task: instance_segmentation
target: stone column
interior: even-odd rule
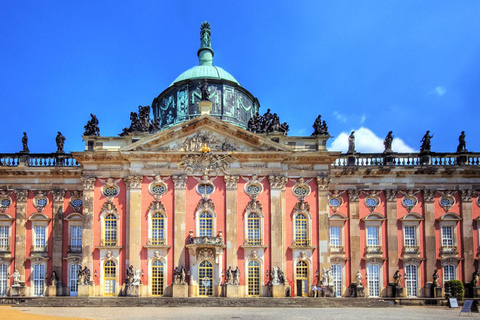
[[[320,273],[321,268],[330,269],[329,250],[329,215],[328,192],[329,192],[328,187],[330,182],[330,178],[326,177],[317,177],[318,197],[318,242],[319,265],[317,271]]]
[[[357,270],[361,270],[361,253],[366,249],[360,247],[360,230],[359,207],[359,199],[360,191],[356,190],[348,190],[349,202],[349,212],[350,250],[350,278],[352,282],[356,277]]]
[[[93,258],[93,252],[94,248],[93,237],[94,232],[93,228],[94,202],[94,190],[96,178],[92,177],[82,177],[83,191],[83,216],[82,239],[82,264],[91,270],[92,274],[94,273]]]
[[[53,241],[52,264],[52,271],[56,272],[58,278],[57,291],[56,290],[57,295],[62,295],[62,269],[63,259],[62,255],[63,251],[63,243],[64,239],[63,234],[63,215],[64,209],[63,205],[64,201],[65,191],[56,189],[57,190],[53,190]],[[65,241],[69,242],[68,241],[68,232]]]
[[[474,250],[473,228],[472,207],[472,200],[473,190],[462,190],[461,193],[462,204],[461,208],[462,212],[462,220],[461,222],[463,227],[462,234],[463,241],[464,275],[464,282],[470,281],[473,273],[475,269]]]
[[[237,260],[237,185],[239,178],[238,176],[225,175],[224,179],[226,184],[226,228],[225,232],[226,248],[226,258],[227,268],[231,265],[233,270],[237,265],[238,258]]]
[[[387,279],[390,279],[399,268],[399,256],[398,247],[397,226],[398,222],[397,215],[397,190],[385,190],[386,206],[386,214],[387,222],[386,220],[387,236],[387,248],[388,270]]]
[[[141,251],[142,247],[141,240],[141,231],[142,209],[141,204],[142,200],[141,191],[143,176],[129,176],[125,178],[127,188],[126,197],[127,204],[126,217],[126,239],[125,243],[126,257],[126,266],[132,265],[136,268],[141,269]]]
[[[27,212],[26,208],[28,197],[28,190],[15,190],[16,196],[16,208],[15,231],[16,231],[15,238],[16,243],[15,246],[15,268],[20,274],[20,281],[25,282],[25,271],[26,249],[26,218]]]
[[[175,227],[174,234],[174,259],[173,263],[174,267],[181,266],[185,266],[185,254],[186,222],[185,214],[186,206],[186,189],[187,175],[179,175],[173,177],[174,185],[174,223]]]
[[[270,247],[271,251],[271,266],[280,266],[281,270],[286,270],[286,250],[287,246],[286,241],[286,210],[285,187],[288,180],[285,176],[277,175],[279,176],[269,176],[270,188],[270,206],[271,214],[270,219],[271,225],[270,229],[271,239]]]
[[[432,275],[436,269],[436,254],[435,231],[435,219],[434,202],[435,190],[425,190],[423,194],[425,222],[424,224],[425,226],[425,247],[426,283],[433,283],[433,279]],[[429,297],[430,290],[426,290]]]

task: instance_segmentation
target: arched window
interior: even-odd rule
[[[248,277],[247,281],[248,285],[248,296],[260,296],[260,264],[258,260],[251,260],[248,264]]]
[[[165,243],[164,229],[165,223],[164,215],[160,212],[155,212],[152,216],[152,224],[151,235],[152,237],[150,243],[152,245],[164,245]]]
[[[199,296],[212,296],[213,294],[213,266],[211,262],[206,260],[200,263],[199,268],[199,278],[198,276],[199,282]]]
[[[157,260],[153,260],[151,270],[152,277],[151,282],[152,280],[152,295],[157,296],[162,296],[163,294],[164,280],[164,266],[161,260],[155,259]]]
[[[113,214],[109,214],[105,217],[104,222],[104,245],[107,246],[116,246],[117,244],[117,220],[115,215]]]
[[[310,240],[308,234],[308,220],[307,216],[303,213],[298,213],[295,217],[295,232],[294,245],[301,246],[309,246],[310,244]]]
[[[212,214],[208,211],[202,211],[199,217],[199,236],[213,236],[213,218]]]
[[[296,277],[296,291],[298,296],[308,296],[308,263],[302,260],[297,262],[296,267],[295,273]]]
[[[113,295],[115,294],[116,280],[116,265],[114,261],[109,260],[105,262],[104,267],[104,295]]]
[[[248,214],[247,223],[247,235],[246,242],[245,240],[246,245],[261,245],[262,243],[261,235],[260,218],[259,214],[255,212],[252,212]]]

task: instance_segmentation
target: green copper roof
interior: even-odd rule
[[[216,66],[213,66],[212,62],[213,62],[214,51],[211,47],[211,38],[210,25],[207,21],[201,24],[201,43],[200,48],[197,53],[199,60],[199,65],[193,67],[184,72],[175,79],[170,85],[171,86],[176,83],[184,80],[191,79],[211,79],[226,80],[234,82],[239,85],[238,81],[230,74],[221,68]]]

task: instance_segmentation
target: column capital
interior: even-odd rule
[[[397,195],[398,191],[393,189],[388,189],[386,190],[385,191],[385,197],[388,202],[395,202],[397,199]]]
[[[432,189],[425,189],[423,192],[423,197],[425,202],[433,202],[435,196],[436,190]]]
[[[235,189],[237,188],[237,184],[239,180],[239,176],[235,175],[225,175],[224,177],[227,189]]]
[[[275,175],[273,176],[269,176],[268,178],[270,183],[270,187],[273,189],[284,189],[288,180],[284,175]]]
[[[175,175],[177,176],[173,176],[174,186],[176,188],[185,188],[186,186],[187,179],[187,175]]]
[[[26,202],[28,198],[28,190],[15,190],[15,191],[17,202]]]
[[[359,199],[359,197],[362,191],[361,190],[351,189],[352,190],[348,190],[349,201],[358,201]]]
[[[462,190],[461,191],[461,198],[463,202],[471,202],[474,192],[472,189],[464,189]]]
[[[317,183],[318,191],[327,190],[328,190],[329,185],[331,181],[331,178],[328,176],[321,176],[317,177]]]
[[[52,189],[53,199],[54,203],[63,203],[65,194],[65,190],[55,189],[53,191]]]
[[[125,184],[126,182],[127,189],[140,189],[142,184],[143,176],[139,175],[138,176],[132,175],[125,177]]]
[[[82,177],[81,179],[83,186],[84,191],[93,191],[95,186],[96,178],[94,177]]]

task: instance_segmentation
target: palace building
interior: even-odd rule
[[[25,139],[23,152],[0,155],[0,296],[163,296],[186,297],[209,296],[245,297],[274,296],[309,296],[318,287],[328,296],[347,296],[384,297],[394,295],[409,297],[432,297],[440,295],[445,282],[454,278],[478,287],[471,275],[478,266],[480,237],[480,154],[461,149],[450,153],[431,152],[427,146],[419,153],[396,153],[391,150],[376,154],[356,153],[352,144],[348,153],[327,150],[328,127],[318,119],[313,135],[301,137],[287,136],[289,126],[269,111],[259,116],[259,101],[230,74],[212,63],[214,52],[211,47],[210,24],[204,23],[201,28],[201,45],[198,51],[199,64],[181,74],[148,105],[131,114],[131,125],[118,136],[100,137],[95,115],[84,128],[85,151],[64,153],[61,133],[57,138],[58,152],[49,154],[29,154]]]

